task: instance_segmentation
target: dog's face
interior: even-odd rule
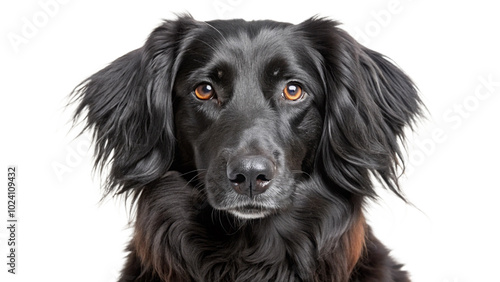
[[[177,170],[191,182],[194,173],[196,186],[203,190],[211,206],[242,218],[256,218],[265,217],[293,206],[297,187],[312,176],[334,195],[349,198],[375,195],[372,183],[373,175],[390,189],[398,194],[396,166],[400,163],[399,139],[403,137],[403,127],[411,123],[420,113],[420,101],[414,86],[405,74],[381,55],[360,45],[332,21],[314,18],[297,25],[269,21],[247,22],[239,20],[229,21],[197,22],[188,16],[174,21],[168,21],[153,31],[144,46],[127,54],[92,76],[75,90],[79,105],[75,118],[86,112],[87,127],[94,128],[97,165],[111,164],[106,192],[129,193],[141,189],[158,180],[168,171]]]
[[[318,56],[303,37],[292,29],[281,25],[262,27],[261,23],[244,24],[240,22],[213,22],[195,33],[186,43],[185,52],[182,56],[174,87],[175,103],[175,126],[179,145],[184,159],[192,159],[206,190],[209,202],[215,209],[224,210],[243,218],[263,217],[277,210],[285,208],[292,203],[292,196],[298,181],[302,180],[304,174],[311,173],[315,150],[321,134],[322,123],[321,108],[324,96],[320,72],[312,56]]]

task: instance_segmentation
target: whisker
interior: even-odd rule
[[[207,22],[204,22],[205,24],[216,31],[223,39],[227,41],[227,40],[223,34],[216,28],[212,25]]]

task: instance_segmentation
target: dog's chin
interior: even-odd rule
[[[217,210],[233,216],[238,219],[258,219],[267,218],[279,214],[283,211],[288,209],[292,205],[293,193],[294,189],[285,190],[277,186],[269,188],[266,192],[252,197],[252,198],[244,195],[240,195],[230,189],[233,187],[226,187],[226,189],[221,189],[222,185],[209,185],[212,183],[207,183],[206,188],[206,198],[211,207],[215,210]],[[291,183],[288,187],[294,187]]]

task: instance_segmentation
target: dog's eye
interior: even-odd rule
[[[215,96],[215,92],[212,86],[212,85],[205,83],[204,84],[200,84],[195,90],[195,94],[198,99],[203,100],[208,100]]]
[[[291,83],[289,84],[287,84],[285,88],[283,90],[283,95],[286,99],[291,101],[295,101],[299,99],[303,96],[303,92],[302,88],[299,85]]]

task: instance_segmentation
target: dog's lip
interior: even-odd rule
[[[258,205],[243,205],[245,206],[240,206],[229,208],[228,207],[227,211],[239,217],[244,218],[250,219],[257,218],[261,218],[269,215],[276,209]]]
[[[260,212],[267,210],[269,209],[261,206],[251,205],[244,205],[246,206],[241,206],[228,209],[231,210],[235,210],[241,212],[251,213]]]

